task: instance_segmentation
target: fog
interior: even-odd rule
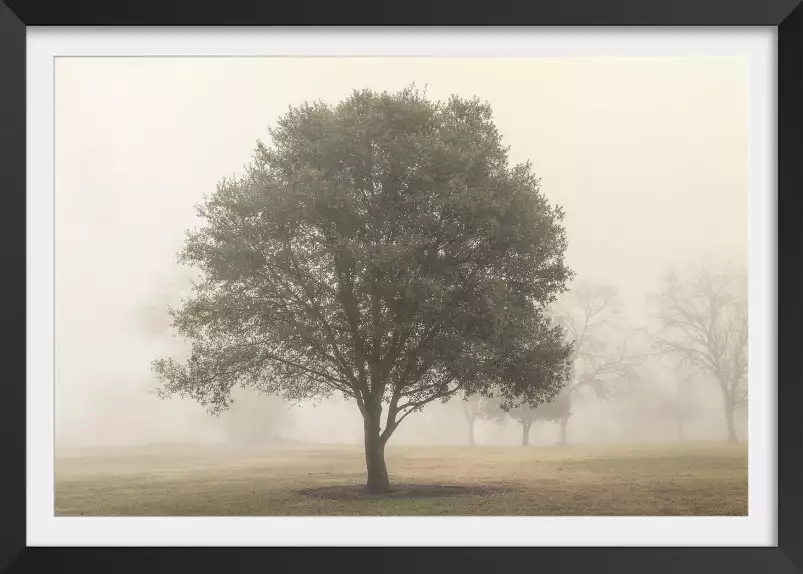
[[[355,89],[398,90],[414,82],[432,99],[478,96],[492,104],[495,120],[514,162],[531,160],[549,201],[564,206],[569,243],[567,261],[579,280],[613,287],[622,299],[622,320],[634,329],[646,323],[647,295],[658,289],[661,274],[671,268],[728,261],[745,268],[747,261],[747,118],[748,72],[745,60],[718,58],[433,59],[373,58],[58,58],[56,62],[56,180],[56,432],[58,447],[183,442],[211,443],[228,440],[227,426],[188,400],[161,400],[148,392],[154,387],[150,360],[175,353],[178,341],[152,327],[160,312],[182,290],[181,273],[175,257],[187,229],[198,224],[194,207],[223,177],[239,174],[250,159],[257,139],[268,140],[267,128],[291,105],[318,99],[334,104]],[[672,421],[659,421],[621,400],[602,403],[589,399],[575,405],[569,431],[572,442],[675,440]],[[363,425],[355,405],[337,398],[291,407],[278,432],[283,439],[301,442],[361,443]],[[467,428],[459,402],[432,404],[400,425],[390,444],[421,443],[466,444]],[[722,400],[715,383],[700,379],[694,387],[700,410],[686,428],[686,438],[703,440],[722,438]],[[517,444],[521,437],[517,425],[477,421],[476,438],[479,444]],[[557,424],[535,423],[530,442],[546,444],[557,440]],[[655,376],[671,384],[671,373],[655,369]]]

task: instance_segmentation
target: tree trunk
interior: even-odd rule
[[[468,437],[468,444],[473,447],[475,444],[474,428],[475,424],[475,418],[468,418],[468,430],[469,428]]]
[[[560,439],[560,444],[568,444],[567,435],[567,426],[569,418],[570,417],[566,417],[560,420],[560,426],[561,430]]]
[[[367,471],[367,479],[365,487],[366,492],[374,494],[387,493],[392,491],[389,480],[384,457],[384,450],[385,444],[380,437],[380,425],[367,417],[364,422],[365,438],[365,452]]]
[[[729,379],[718,373],[717,376],[719,380],[723,398],[723,403],[726,426],[728,434],[727,441],[733,443],[738,442],[738,438],[736,433],[734,421],[735,409],[735,404]]]
[[[678,441],[684,441],[683,422],[681,418],[677,418],[677,435]]]
[[[727,441],[732,443],[738,442],[738,438],[736,432],[734,419],[735,409],[732,401],[726,398],[725,403],[725,411],[726,423],[728,432],[728,436]]]
[[[530,433],[531,423],[522,423],[522,446],[529,446],[529,437]]]

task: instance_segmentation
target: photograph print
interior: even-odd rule
[[[463,58],[367,57],[60,57],[55,62],[55,515],[64,516],[746,516],[748,508],[748,62],[738,57]]]

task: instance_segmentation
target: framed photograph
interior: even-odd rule
[[[803,463],[800,276],[803,173],[803,11],[797,0],[598,4],[576,0],[547,6],[278,6],[229,3],[216,9],[182,2],[85,4],[4,1],[0,6],[2,164],[9,252],[6,258],[11,365],[4,396],[0,568],[7,572],[137,570],[352,567],[356,559],[372,568],[498,569],[501,557],[521,567],[628,572],[803,572]]]

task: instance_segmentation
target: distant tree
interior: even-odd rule
[[[569,411],[571,407],[570,396],[566,391],[554,396],[553,400],[534,406],[524,403],[518,405],[508,410],[507,413],[512,419],[519,423],[522,429],[522,446],[529,446],[530,433],[532,425],[536,422],[558,422],[568,419]]]
[[[620,313],[620,302],[614,288],[583,283],[555,303],[554,312],[557,322],[563,327],[572,346],[573,378],[567,386],[564,396],[557,404],[561,434],[560,442],[566,444],[568,423],[573,413],[572,404],[581,393],[590,392],[598,401],[607,401],[617,394],[620,385],[630,379],[640,359],[637,355],[628,355],[628,334],[624,332],[617,320]]]
[[[244,177],[224,180],[197,210],[205,225],[190,232],[180,258],[204,273],[193,294],[173,315],[175,329],[193,345],[187,362],[164,359],[153,362],[165,395],[190,396],[214,412],[227,408],[231,389],[240,384],[293,400],[339,393],[355,401],[363,420],[368,492],[391,491],[384,458],[385,445],[402,420],[434,400],[444,401],[459,392],[498,395],[505,401],[544,402],[561,391],[569,374],[571,347],[544,311],[572,275],[562,259],[567,245],[561,209],[549,205],[529,164],[511,165],[487,104],[454,96],[444,103],[429,101],[412,87],[395,94],[358,91],[334,107],[320,102],[291,108],[271,131],[272,148],[258,142],[255,158]]]
[[[662,290],[652,298],[655,309],[653,315],[657,323],[653,344],[659,352],[676,359],[689,368],[701,374],[712,376],[717,382],[722,394],[728,442],[738,441],[734,420],[735,411],[747,403],[748,348],[747,284],[746,273],[734,270],[718,271],[699,269],[685,282],[672,272],[664,278]]]
[[[477,394],[471,395],[464,394],[460,402],[462,410],[468,426],[468,445],[473,446],[476,444],[474,430],[477,419],[494,420],[504,416],[504,414],[498,407],[497,401]]]
[[[690,422],[701,414],[702,408],[699,397],[696,392],[696,382],[693,374],[684,365],[667,360],[644,370],[638,376],[639,382],[630,392],[624,393],[620,398],[629,399],[624,405],[623,415],[631,420],[648,421],[651,426],[668,421],[675,425],[678,442],[686,439],[685,429]]]
[[[482,400],[482,397],[478,395],[471,395],[463,398],[461,405],[468,427],[468,443],[471,447],[475,445],[474,429],[476,420],[479,416],[480,412],[480,404]]]
[[[684,426],[700,412],[700,406],[695,395],[695,388],[694,373],[689,370],[683,363],[675,363],[673,370],[674,387],[667,397],[665,403],[669,410],[672,414],[676,424],[677,432],[677,439],[682,442],[685,439]]]

